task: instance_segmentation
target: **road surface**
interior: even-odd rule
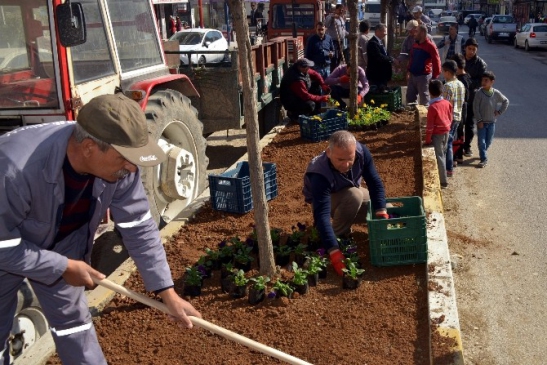
[[[474,167],[479,161],[475,139],[473,143],[474,157],[466,159],[464,164],[456,168],[449,189],[443,192],[450,251],[461,256],[454,273],[466,364],[494,365],[513,364],[547,364],[547,337],[544,332],[547,325],[546,313],[547,293],[547,221],[545,217],[547,209],[546,185],[547,166],[547,51],[524,52],[504,43],[489,44],[477,34],[480,46],[478,53],[488,64],[488,69],[494,72],[497,78],[494,87],[499,89],[510,101],[509,109],[498,121],[492,146],[488,152],[488,166],[482,170]],[[467,27],[463,26],[459,32],[466,35]]]

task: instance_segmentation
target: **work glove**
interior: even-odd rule
[[[330,96],[328,95],[324,95],[320,97],[321,102],[328,102],[330,100]]]
[[[385,212],[377,212],[376,215],[377,218],[382,219],[389,219],[389,215]]]
[[[357,95],[357,104],[360,105],[362,101],[362,97],[361,95]]]
[[[349,83],[350,79],[351,78],[347,75],[344,75],[340,77],[339,80],[340,83]]]
[[[329,86],[325,84],[324,83],[321,87],[323,92],[326,94],[330,94],[331,92],[331,90]]]
[[[334,250],[329,253],[331,263],[337,275],[342,276],[343,276],[343,272],[342,270],[346,267],[344,263],[345,257],[342,252],[338,249]]]

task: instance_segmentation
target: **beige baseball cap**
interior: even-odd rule
[[[408,31],[418,27],[419,25],[418,21],[414,20],[411,20],[407,22],[406,29]]]
[[[114,95],[103,95],[94,98],[82,107],[77,118],[77,123],[91,135],[99,140],[109,144],[131,163],[145,167],[158,165],[167,159],[165,154],[148,132],[146,117],[138,103],[119,93]]]

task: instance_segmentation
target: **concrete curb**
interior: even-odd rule
[[[428,255],[427,268],[429,323],[437,326],[435,330],[441,338],[445,338],[447,343],[455,344],[451,347],[453,354],[452,365],[464,365],[463,349],[459,319],[456,302],[456,298],[444,217],[440,184],[434,148],[430,147],[424,147],[422,153],[423,201],[427,219]],[[416,121],[424,131],[428,109],[418,105],[416,113]],[[430,363],[434,364],[433,354],[430,349],[431,358]],[[430,333],[430,347],[432,338],[435,333]]]

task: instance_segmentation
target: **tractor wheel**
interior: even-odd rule
[[[198,120],[196,109],[191,105],[190,99],[178,92],[170,89],[165,89],[157,91],[150,96],[145,112],[149,125],[149,131],[167,155],[167,160],[159,166],[145,168],[141,169],[141,176],[150,204],[150,210],[153,217],[161,228],[172,220],[195,200],[205,188],[207,179],[206,170],[208,163],[208,159],[205,154],[206,146],[206,141],[202,134],[204,125]]]

